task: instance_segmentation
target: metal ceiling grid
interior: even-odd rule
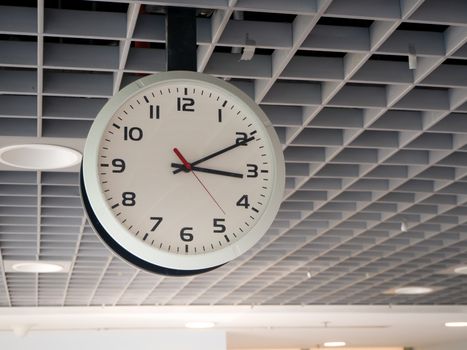
[[[198,7],[198,70],[229,80],[255,99],[273,122],[283,145],[286,162],[287,188],[282,207],[271,229],[251,251],[217,270],[196,277],[166,278],[140,271],[109,254],[85,220],[79,196],[78,174],[73,172],[52,172],[0,171],[0,260],[41,259],[71,261],[71,272],[39,275],[0,271],[0,306],[174,305],[359,304],[467,304],[467,277],[443,273],[445,269],[467,262],[467,3],[462,0],[286,0],[194,0],[126,2],[122,1],[65,1],[45,0],[17,2],[5,0],[0,7],[0,135],[12,137],[56,137],[57,143],[66,138],[85,138],[94,117],[109,96],[143,75],[165,70],[165,34],[163,5]],[[397,296],[383,293],[390,288],[414,284],[439,288],[436,292],[423,296]],[[251,61],[238,60],[247,41],[257,49]],[[233,19],[234,11],[242,11],[241,19]],[[401,222],[407,226],[407,232],[401,231]]]

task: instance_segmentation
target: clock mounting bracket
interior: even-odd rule
[[[166,15],[166,70],[169,71],[176,70],[197,71],[197,44],[196,9],[192,8],[176,7],[168,7]]]

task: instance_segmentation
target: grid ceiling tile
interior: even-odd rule
[[[182,3],[198,9],[198,69],[231,82],[256,100],[270,118],[282,143],[286,165],[286,191],[281,208],[270,230],[250,252],[214,271],[196,277],[168,278],[140,271],[111,255],[86,221],[79,195],[79,178],[77,172],[39,172],[0,169],[0,263],[7,259],[45,259],[70,261],[72,269],[67,273],[38,276],[0,271],[0,306],[172,305],[365,304],[467,304],[467,279],[438,272],[467,262],[467,10],[464,0],[383,0],[267,1],[241,0],[235,1],[193,0]],[[61,2],[45,0],[38,5],[0,6],[0,136],[16,139],[84,140],[97,112],[114,92],[142,76],[165,70],[165,43],[164,6],[180,3],[159,1],[157,6],[138,2],[87,1]],[[419,298],[384,294],[390,288],[414,284],[433,286],[441,290]],[[255,44],[255,54],[250,62],[239,60],[246,38]]]

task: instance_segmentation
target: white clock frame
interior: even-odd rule
[[[224,264],[238,257],[254,246],[268,230],[278,211],[283,197],[285,181],[285,170],[283,152],[277,135],[270,121],[258,105],[241,90],[230,84],[216,78],[200,73],[185,71],[170,71],[145,77],[130,84],[119,92],[109,100],[98,114],[89,132],[84,151],[81,175],[81,187],[83,202],[91,223],[101,238],[115,253],[134,265],[152,272],[162,273],[172,275],[190,275],[206,271]],[[189,81],[227,91],[235,102],[246,107],[258,118],[260,126],[269,137],[267,144],[272,153],[273,167],[274,172],[271,195],[262,214],[256,221],[250,231],[236,241],[219,250],[193,255],[187,255],[171,253],[150,246],[131,234],[115,217],[101,188],[98,166],[98,158],[101,140],[111,118],[125,102],[144,90],[168,80]]]

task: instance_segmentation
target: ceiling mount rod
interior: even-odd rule
[[[197,71],[197,48],[196,43],[197,39],[196,30],[196,8],[168,7],[166,17],[166,65],[167,71],[177,70]]]

